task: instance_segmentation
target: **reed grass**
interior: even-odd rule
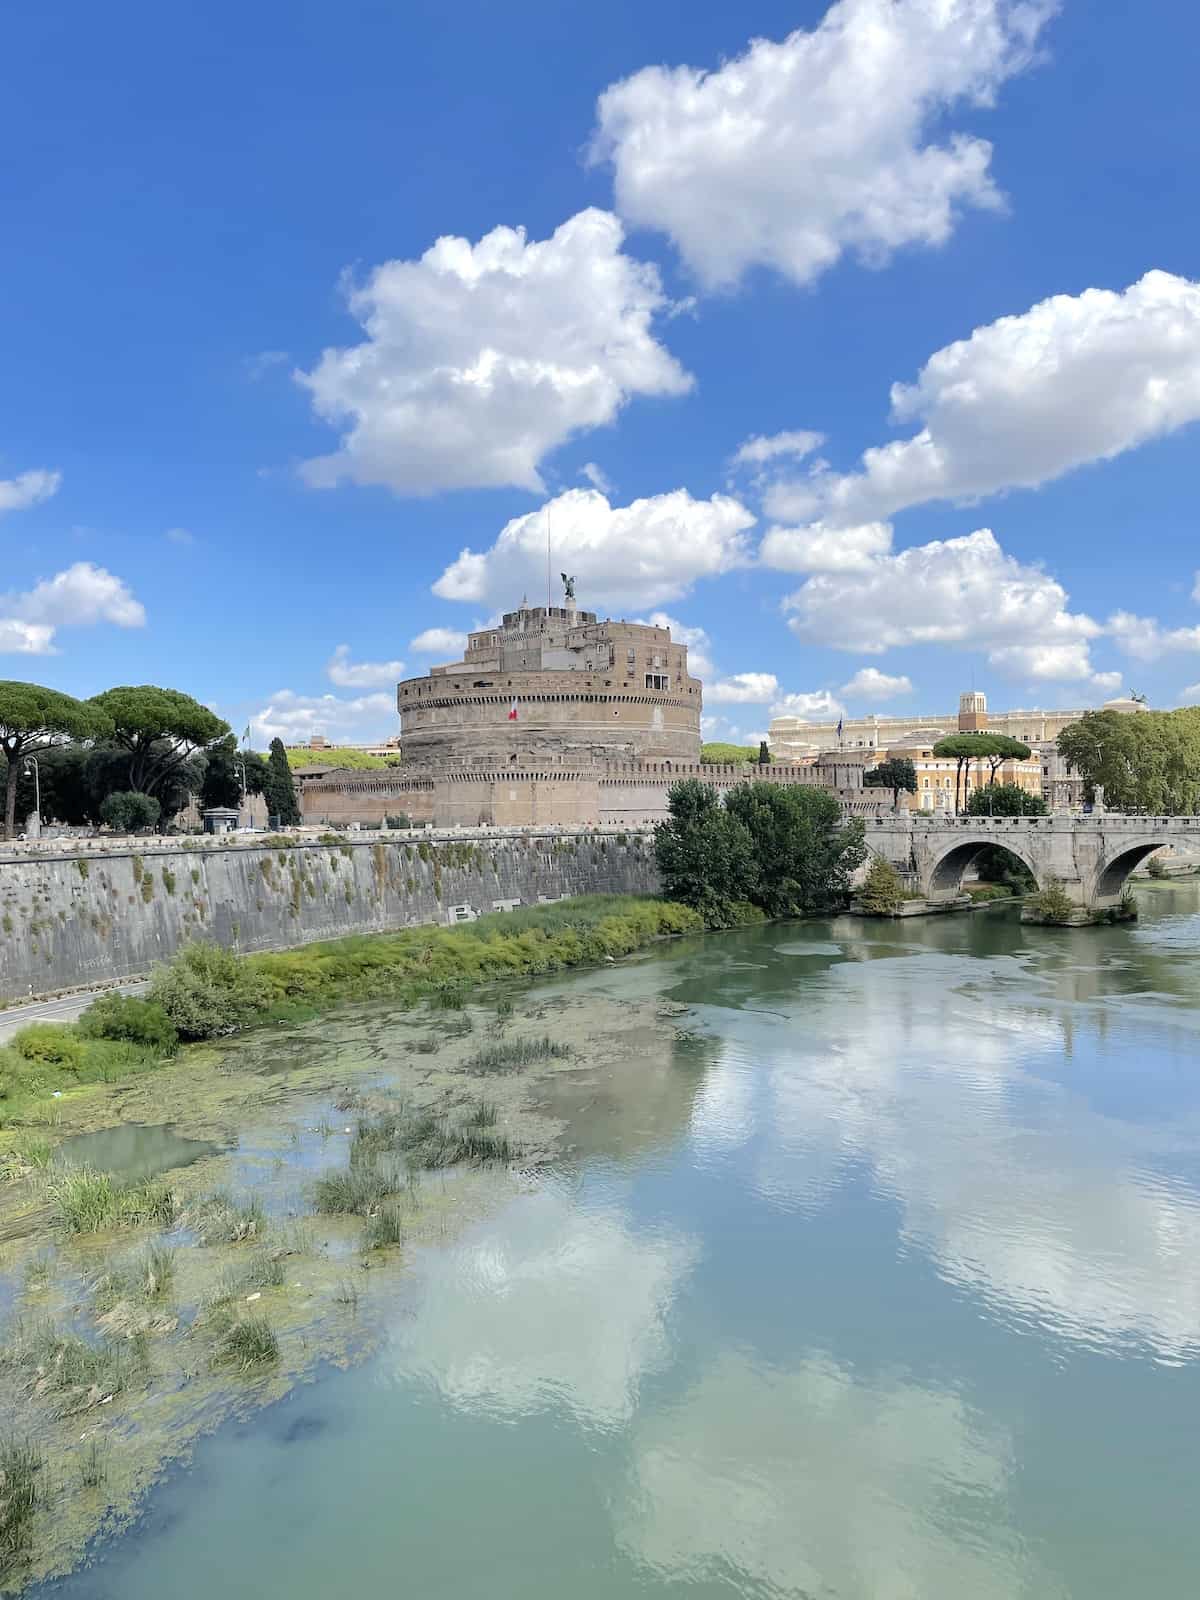
[[[93,1233],[112,1228],[152,1224],[169,1225],[176,1217],[176,1201],[170,1186],[158,1181],[125,1182],[105,1173],[84,1167],[69,1170],[49,1182],[48,1194],[58,1225],[71,1234]]]
[[[0,1442],[0,1577],[6,1577],[26,1556],[32,1540],[32,1522],[39,1500],[39,1474],[43,1468],[43,1458],[38,1446],[10,1435]]]
[[[0,1370],[17,1371],[32,1379],[32,1387],[38,1397],[53,1397],[56,1414],[65,1416],[89,1409],[100,1401],[121,1393],[147,1374],[149,1367],[147,1341],[143,1335],[91,1343],[47,1320],[18,1323],[8,1344],[0,1348]]]
[[[231,1323],[219,1344],[215,1358],[216,1364],[230,1366],[242,1373],[278,1363],[280,1353],[277,1335],[264,1317],[248,1317]]]
[[[261,1202],[255,1195],[244,1201],[237,1201],[228,1190],[216,1190],[200,1198],[184,1211],[181,1219],[196,1235],[200,1243],[207,1246],[223,1243],[237,1243],[262,1237],[267,1225]]]
[[[478,1075],[508,1073],[544,1060],[568,1057],[571,1053],[569,1047],[553,1040],[548,1036],[532,1039],[497,1040],[482,1047],[464,1062],[463,1070]]]

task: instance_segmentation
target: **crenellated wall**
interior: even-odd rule
[[[0,860],[0,1000],[10,1000],[147,972],[190,940],[207,939],[241,951],[278,949],[354,933],[384,932],[411,925],[468,920],[475,915],[578,893],[655,893],[658,885],[650,839],[641,833],[580,832],[419,839],[392,832],[365,841],[301,842],[286,848],[223,844],[136,852],[109,848]]]

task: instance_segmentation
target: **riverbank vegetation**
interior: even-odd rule
[[[863,823],[857,818],[845,823],[836,797],[817,785],[741,784],[723,797],[699,780],[685,780],[671,787],[668,797],[669,818],[655,830],[656,859],[666,895],[697,911],[709,928],[728,928],[754,919],[791,917],[840,909],[849,902],[851,876],[866,857]]]
[[[357,936],[276,953],[240,956],[214,945],[192,944],[155,972],[146,998],[102,995],[75,1024],[31,1023],[0,1050],[0,1126],[13,1126],[44,1111],[50,1098],[86,1084],[107,1083],[155,1069],[177,1052],[181,1042],[214,1039],[269,1020],[304,1015],[347,1000],[392,999],[407,1007],[432,996],[458,996],[457,1005],[482,982],[536,976],[628,954],[659,937],[700,930],[703,920],[694,908],[648,897],[595,895],[488,916],[455,928],[424,926],[392,933]]]

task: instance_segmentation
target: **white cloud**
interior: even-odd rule
[[[188,529],[181,527],[172,527],[166,531],[164,536],[167,541],[178,546],[185,547],[194,545],[195,537]]]
[[[840,693],[850,698],[867,700],[873,703],[883,701],[912,693],[913,687],[910,678],[904,675],[889,675],[869,666],[861,669],[846,683],[841,686]]]
[[[146,613],[123,580],[89,562],[78,562],[24,593],[0,594],[0,651],[31,654],[54,654],[57,628],[67,626],[85,626],[108,623],[127,628],[144,626]]]
[[[1200,419],[1200,283],[1154,270],[1121,293],[1092,288],[1075,297],[1060,295],[1041,302],[1022,315],[1003,318],[934,353],[912,385],[894,384],[891,393],[893,421],[921,423],[915,436],[864,451],[861,471],[845,475],[825,474],[775,486],[768,497],[769,512],[780,519],[804,519],[820,513],[826,520],[853,525],[931,501],[966,502],[1009,489],[1042,485],[1086,464],[1109,459]]]
[[[1186,687],[1181,692],[1179,698],[1179,705],[1194,705],[1200,702],[1200,682]]]
[[[605,495],[611,498],[615,492],[615,488],[611,480],[595,462],[586,462],[580,470],[580,475],[596,489]]]
[[[365,742],[394,736],[397,731],[397,712],[394,696],[386,693],[375,693],[348,700],[333,695],[305,696],[283,688],[271,696],[266,704],[250,713],[249,721],[256,743],[265,744],[277,737],[288,743],[303,743],[319,732],[332,742]]]
[[[892,543],[892,526],[885,522],[866,523],[859,526],[833,527],[818,521],[807,526],[790,528],[774,527],[769,530],[760,547],[760,561],[769,567],[788,572],[834,572],[867,570],[875,557],[888,554]]]
[[[468,633],[444,627],[432,627],[425,630],[410,641],[410,649],[415,653],[442,657],[448,660],[460,658],[467,648],[468,640]]]
[[[1001,202],[989,174],[991,147],[985,140],[945,129],[946,113],[963,103],[990,107],[1002,82],[1031,63],[1038,31],[1056,7],[1050,0],[839,0],[811,33],[798,29],[781,42],[759,39],[715,72],[654,66],[609,87],[599,98],[592,158],[613,163],[617,209],[631,222],[667,232],[693,271],[709,287],[733,285],[751,265],[768,266],[800,284],[811,283],[848,251],[874,266],[905,245],[939,246],[949,237],[962,207],[996,208]]]
[[[538,592],[545,578],[548,513],[555,566],[578,576],[578,600],[585,609],[632,607],[660,604],[683,596],[697,579],[715,576],[750,562],[746,533],[756,519],[738,500],[718,494],[707,500],[696,500],[682,488],[616,508],[598,491],[574,489],[562,493],[547,506],[508,522],[489,551],[480,553],[465,549],[434,584],[432,592],[445,599],[506,605],[523,592]]]
[[[636,395],[677,395],[688,391],[693,380],[651,333],[652,318],[667,307],[657,270],[622,253],[623,229],[612,214],[589,208],[563,223],[548,240],[528,242],[524,230],[499,226],[474,245],[463,237],[442,237],[417,261],[387,261],[348,293],[349,308],[366,330],[366,341],[348,349],[327,349],[311,372],[297,374],[321,419],[345,428],[338,451],[303,464],[308,483],[325,488],[344,480],[388,486],[399,493],[422,494],[453,488],[514,486],[540,492],[539,462],[578,432],[611,423],[627,400]]]
[[[734,704],[767,704],[778,694],[779,686],[778,680],[774,674],[758,672],[738,673],[705,685],[704,696],[706,702]]]
[[[770,709],[772,717],[794,717],[804,720],[827,720],[844,715],[844,706],[827,689],[813,692],[796,692],[785,695],[773,703]]]
[[[9,511],[26,509],[52,497],[60,487],[61,475],[58,471],[38,470],[27,471],[13,479],[0,479],[0,514]]]
[[[1036,643],[1002,646],[989,652],[989,663],[1011,677],[1040,682],[1087,682],[1097,689],[1107,690],[1121,685],[1121,674],[1117,672],[1101,673],[1094,670],[1086,639],[1058,643]]]
[[[781,433],[770,436],[757,435],[749,438],[739,447],[732,459],[732,464],[736,466],[762,466],[781,458],[799,459],[812,453],[825,442],[825,436],[818,432],[801,430]]]
[[[1093,676],[1086,643],[1103,631],[1091,617],[1067,611],[1068,596],[1062,585],[1038,567],[1023,564],[1004,552],[990,529],[982,529],[960,538],[934,542],[874,558],[860,571],[816,574],[783,602],[792,631],[806,642],[876,655],[889,648],[922,644],[964,644],[986,650],[994,666],[1029,677],[1079,679]]]
[[[1157,619],[1139,616],[1123,611],[1118,611],[1108,618],[1106,629],[1126,654],[1143,661],[1152,661],[1169,652],[1200,650],[1200,626],[1164,629]]]
[[[326,666],[327,677],[336,685],[345,688],[369,688],[390,685],[394,687],[404,674],[405,664],[402,660],[379,662],[361,662],[355,663],[350,660],[350,645],[340,643]]]

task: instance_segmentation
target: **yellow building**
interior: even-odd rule
[[[930,745],[894,746],[878,754],[878,761],[893,758],[912,760],[916,775],[917,791],[901,797],[911,810],[965,810],[971,795],[978,789],[986,789],[993,779],[991,764],[983,759],[966,764],[960,775],[956,759],[935,756]],[[1010,784],[1040,798],[1043,793],[1043,766],[1040,757],[1033,755],[1027,760],[1006,760],[995,770],[995,784]],[[959,785],[958,806],[955,795],[956,779]]]

